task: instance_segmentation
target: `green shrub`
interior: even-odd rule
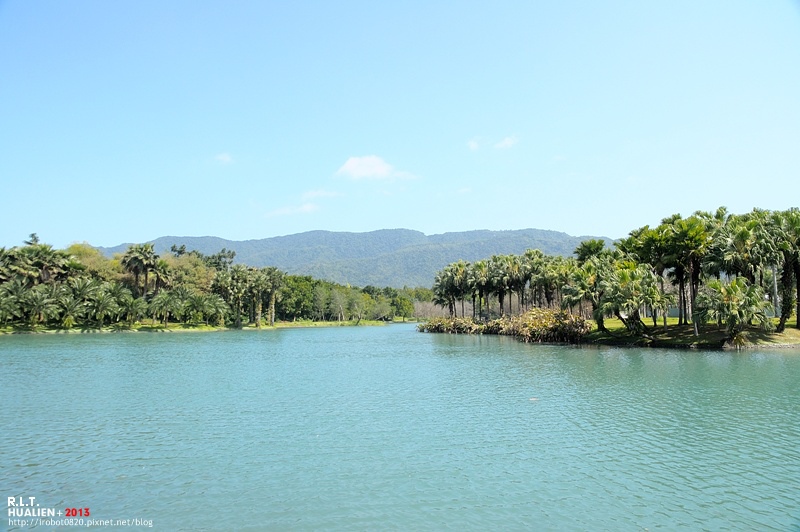
[[[418,325],[418,331],[425,332],[460,334],[493,334],[511,336],[515,337],[525,342],[556,342],[581,343],[583,337],[591,331],[591,324],[581,317],[573,315],[565,311],[557,311],[535,308],[519,316],[503,317],[484,324],[475,322],[468,318],[434,318],[424,323]]]

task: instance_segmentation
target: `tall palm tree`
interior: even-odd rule
[[[144,284],[143,296],[146,298],[149,286],[148,281],[148,275],[156,266],[157,261],[159,257],[155,252],[152,243],[146,243],[141,246],[140,254],[143,266]]]
[[[491,274],[491,280],[492,291],[497,294],[500,310],[500,315],[504,316],[505,312],[504,305],[506,293],[510,288],[511,278],[509,274],[508,261],[504,255],[494,255],[489,259],[489,263]]]
[[[469,263],[463,260],[459,260],[459,261],[450,265],[453,287],[452,285],[453,294],[456,299],[460,299],[461,302],[462,318],[465,317],[465,297],[471,293],[469,282]]]
[[[776,246],[780,253],[781,263],[780,288],[781,303],[779,323],[777,327],[778,332],[784,332],[786,322],[792,313],[793,301],[796,306],[797,328],[800,328],[800,210],[794,208],[786,211],[773,213],[772,218]]]
[[[690,301],[689,310],[692,317],[695,309],[695,301],[700,282],[702,260],[707,252],[710,241],[710,236],[702,219],[697,216],[692,216],[685,219],[678,219],[672,225],[672,233],[670,241],[671,255],[674,262],[676,274],[685,272],[690,284],[689,289]],[[681,295],[683,292],[685,278],[681,275],[678,279]],[[694,335],[698,337],[699,331],[696,322],[693,318]]]
[[[152,242],[143,244],[134,244],[130,246],[121,259],[121,264],[126,271],[134,275],[134,283],[138,292],[139,280],[141,274],[144,278],[144,284],[139,296],[146,297],[148,292],[149,274],[155,268],[158,256],[155,252]]]
[[[269,322],[271,327],[273,327],[275,322],[275,313],[276,303],[285,281],[286,274],[282,271],[274,267],[268,267],[264,269],[268,280],[269,312]]]
[[[483,260],[472,263],[469,274],[469,284],[474,287],[478,294],[478,318],[482,317],[482,300],[486,300],[488,296],[491,279],[491,272],[488,262]],[[487,301],[487,311],[488,309],[488,299]],[[488,320],[488,311],[487,318]]]
[[[126,251],[122,257],[120,262],[124,270],[134,276],[134,285],[138,296],[142,296],[144,292],[139,290],[139,278],[144,272],[146,268],[141,250],[142,244],[132,244]]]
[[[172,282],[172,271],[168,262],[164,259],[157,259],[152,270],[155,277],[154,293],[157,294],[160,290],[171,287]]]

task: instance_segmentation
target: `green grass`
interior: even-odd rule
[[[660,319],[658,327],[653,327],[651,319],[646,322],[648,328],[647,337],[637,336],[629,334],[619,319],[605,319],[604,324],[610,333],[599,332],[596,328],[586,337],[586,342],[604,345],[694,348],[719,349],[726,346],[726,329],[711,325],[704,325],[699,328],[699,336],[694,335],[693,325],[677,325],[677,318],[668,318],[666,332]],[[747,347],[772,347],[794,345],[800,346],[800,330],[796,329],[796,318],[787,322],[785,331],[781,333],[764,331],[757,327],[753,327],[746,330]],[[778,323],[777,318],[774,323]]]

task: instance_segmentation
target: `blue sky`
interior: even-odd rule
[[[363,2],[56,1],[0,0],[0,246],[19,245],[32,232],[59,248],[78,240],[105,246],[171,235],[255,239],[319,229],[361,232],[384,228],[411,228],[428,234],[475,229],[537,228],[617,238],[678,211],[684,215],[725,205],[733,212],[798,206],[800,182],[800,3],[789,1],[530,1],[508,2],[434,1]]]

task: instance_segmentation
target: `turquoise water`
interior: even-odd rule
[[[375,327],[171,334],[25,335],[0,337],[0,497],[29,497],[46,507],[89,507],[94,519],[150,519],[155,530],[699,530],[800,530],[800,352],[785,350],[732,353],[524,345],[505,338],[420,334],[410,325]]]

